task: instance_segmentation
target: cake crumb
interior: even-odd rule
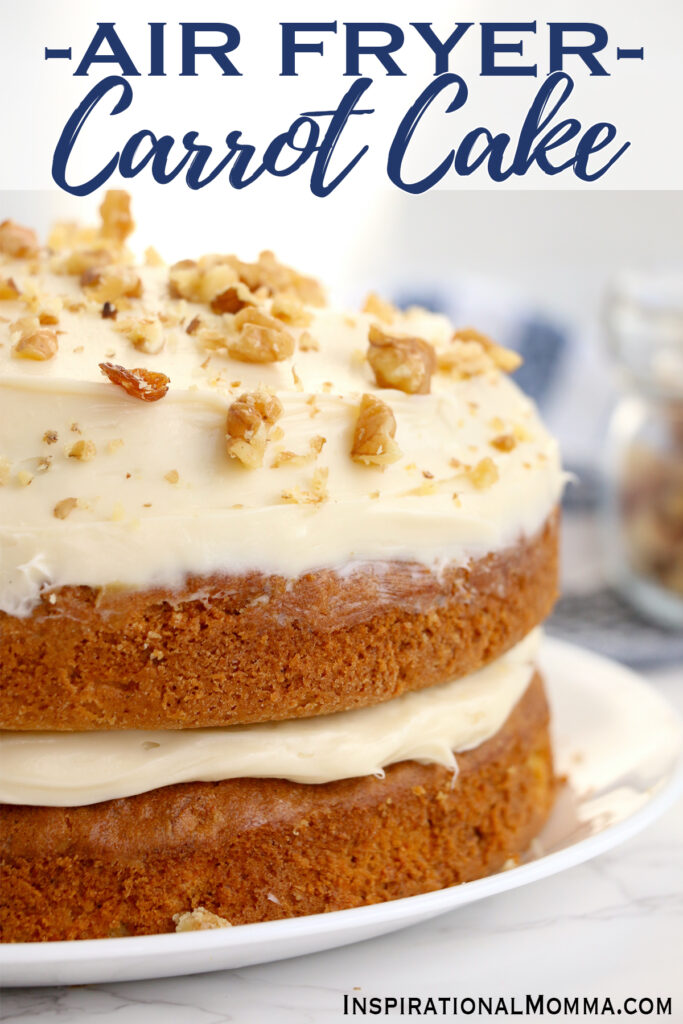
[[[231,922],[201,906],[193,910],[173,915],[173,921],[175,925],[175,931],[178,933],[208,930],[231,927]]]

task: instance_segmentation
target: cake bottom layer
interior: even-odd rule
[[[270,779],[179,784],[132,797],[72,809],[0,805],[0,938],[4,941],[65,940],[174,931],[173,916],[201,906],[235,924],[306,915],[381,902],[430,891],[493,873],[526,849],[543,824],[552,805],[555,785],[549,734],[549,715],[541,677],[537,674],[501,729],[482,745],[458,755],[458,777],[443,767],[404,761],[388,768],[384,778],[363,777],[315,786]]]

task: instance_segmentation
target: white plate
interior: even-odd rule
[[[552,875],[600,854],[638,832],[668,808],[683,791],[683,734],[675,712],[648,684],[622,666],[564,642],[546,638],[540,655],[553,710],[557,770],[569,777],[549,822],[523,865],[490,877],[439,891],[372,906],[300,918],[202,932],[66,942],[0,945],[0,976],[5,986],[78,984],[132,980],[203,972],[267,962],[319,951],[378,936],[436,916],[457,907]]]

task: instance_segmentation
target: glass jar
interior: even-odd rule
[[[622,275],[609,290],[606,306],[606,325],[610,348],[619,368],[623,393],[611,417],[606,454],[607,499],[605,509],[605,541],[610,581],[639,611],[666,628],[683,629],[683,269],[676,273]]]

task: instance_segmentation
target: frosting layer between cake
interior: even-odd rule
[[[457,771],[454,753],[474,748],[498,732],[531,681],[541,633],[538,628],[507,653],[478,672],[446,684],[403,695],[378,706],[319,717],[241,727],[178,731],[115,731],[104,733],[0,733],[0,803],[46,806],[79,806],[133,795],[175,783],[193,781],[218,781],[231,778],[282,778],[301,783],[319,783],[380,773],[386,766],[405,760],[439,764]]]

